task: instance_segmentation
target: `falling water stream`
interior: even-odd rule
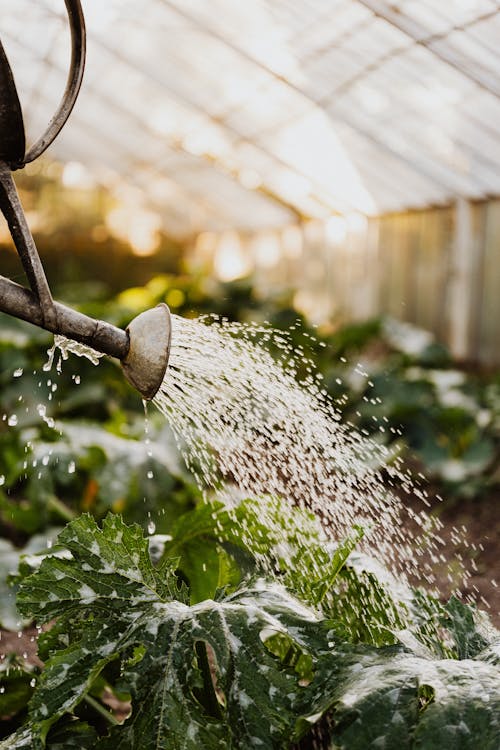
[[[426,492],[416,485],[387,448],[363,436],[351,426],[342,422],[341,415],[329,398],[313,365],[301,351],[293,350],[289,335],[266,326],[232,323],[211,317],[189,320],[172,315],[172,346],[166,376],[153,402],[170,424],[189,468],[205,493],[223,492],[227,503],[237,503],[240,498],[279,497],[284,517],[292,505],[309,510],[319,517],[327,534],[335,540],[343,540],[357,524],[365,529],[361,549],[405,580],[409,577],[434,584],[436,567],[442,563],[439,522],[425,514]],[[399,495],[413,495],[422,506],[422,510],[415,510],[415,502],[406,505]],[[298,369],[307,373],[298,384]],[[269,347],[278,352],[278,357],[271,356]]]
[[[363,435],[346,422],[326,392],[319,375],[301,347],[293,349],[290,334],[266,325],[232,323],[209,315],[192,321],[172,314],[172,342],[169,364],[162,384],[153,402],[169,423],[185,461],[206,498],[223,499],[229,509],[245,498],[258,498],[262,523],[276,524],[273,515],[277,498],[284,519],[294,506],[311,512],[320,520],[326,536],[335,542],[346,538],[357,525],[365,530],[358,549],[391,572],[402,582],[417,581],[435,588],[437,571],[448,565],[455,572],[447,576],[454,587],[466,587],[469,573],[460,561],[445,558],[440,520],[426,514],[427,493],[403,467],[390,449]],[[98,362],[99,353],[58,336],[49,355],[49,366],[53,363],[55,350],[59,349],[64,360],[70,352]],[[265,498],[273,498],[267,519]],[[467,543],[463,532],[454,540]]]

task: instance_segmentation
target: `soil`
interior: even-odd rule
[[[453,503],[449,501],[433,508],[444,525],[445,554],[448,559],[457,552],[462,555],[465,561],[472,561],[473,567],[468,585],[463,593],[472,597],[479,607],[487,612],[495,625],[500,628],[500,559],[499,555],[500,535],[500,518],[499,507],[500,497],[497,493],[480,499],[458,500]],[[466,526],[466,536],[469,546],[463,544],[455,545],[449,538],[453,528],[460,528]],[[447,590],[443,581],[443,591]]]
[[[38,632],[36,628],[30,627],[22,631],[16,632],[0,629],[0,659],[4,659],[8,654],[15,654],[26,661],[28,664],[40,667],[42,664],[38,658],[37,653],[37,644]]]

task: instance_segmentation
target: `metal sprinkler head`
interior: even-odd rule
[[[125,377],[147,401],[152,399],[162,383],[168,364],[171,336],[171,320],[168,305],[162,304],[137,316],[124,331],[106,322],[93,319],[55,301],[52,296],[39,255],[24,214],[11,173],[37,158],[47,149],[67,121],[76,100],[82,80],[85,61],[85,26],[80,0],[64,0],[70,25],[72,48],[71,64],[66,87],[61,103],[45,132],[26,153],[22,111],[10,65],[0,41],[0,209],[4,215],[31,288],[25,288],[0,275],[0,310],[50,331],[85,344],[105,354],[118,358],[121,362]]]
[[[142,313],[132,320],[126,330],[129,336],[129,351],[121,363],[125,377],[141,394],[146,401],[152,399],[159,389],[163,380],[168,364],[171,341],[171,318],[168,306],[164,303]]]

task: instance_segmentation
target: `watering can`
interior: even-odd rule
[[[24,287],[0,275],[0,310],[56,334],[60,334],[120,360],[125,377],[146,400],[152,399],[162,383],[168,363],[171,335],[171,321],[168,305],[162,304],[137,316],[124,331],[104,321],[94,319],[53,300],[46,276],[18,196],[12,173],[39,157],[55,139],[71,113],[81,86],[85,62],[85,25],[80,0],[65,0],[71,33],[71,62],[66,88],[59,107],[43,135],[26,151],[25,133],[22,112],[12,72],[0,40],[0,208],[5,217],[31,289]]]

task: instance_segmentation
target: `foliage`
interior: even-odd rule
[[[60,373],[55,367],[49,372],[43,371],[41,355],[49,340],[37,334],[33,340],[25,336],[24,329],[15,322],[2,330],[3,341],[0,345],[0,364],[5,356],[0,378],[4,419],[0,423],[0,524],[11,539],[19,545],[29,536],[63,524],[82,511],[89,511],[100,518],[110,509],[122,512],[127,520],[144,520],[154,514],[159,530],[167,528],[176,516],[194,503],[199,494],[184,467],[171,436],[165,429],[163,421],[151,413],[149,420],[149,433],[145,432],[143,407],[139,398],[131,393],[115,364],[103,359],[97,373],[94,365],[83,359],[66,363]],[[23,377],[13,377],[10,360],[16,365],[16,373]]]
[[[493,469],[500,453],[499,406],[494,376],[471,375],[455,366],[445,348],[438,345],[430,334],[407,324],[388,319],[379,321],[377,327],[370,323],[345,327],[329,340],[333,348],[345,361],[334,359],[323,370],[326,386],[347,420],[367,435],[386,445],[397,445],[399,454],[413,471],[421,472],[442,486],[442,494],[474,497],[491,488],[497,481],[493,474]]]
[[[108,515],[100,529],[89,515],[73,520],[61,533],[55,551],[44,556],[37,571],[24,578],[18,600],[19,610],[43,623],[57,618],[57,624],[41,638],[40,653],[47,663],[29,705],[29,721],[0,748],[56,748],[63,737],[68,746],[107,748],[165,748],[286,748],[306,734],[327,712],[333,719],[330,741],[337,747],[355,750],[373,743],[412,748],[478,747],[494,748],[500,732],[499,641],[477,627],[473,611],[454,600],[445,609],[449,640],[455,642],[455,659],[437,658],[423,648],[400,645],[378,647],[351,642],[342,623],[328,618],[321,610],[304,604],[274,580],[252,577],[217,591],[214,597],[190,605],[181,560],[162,555],[156,566],[151,561],[148,542],[138,526],[126,526],[118,515]],[[93,727],[101,737],[96,744],[92,727],[77,719],[82,704],[92,691],[92,686],[115,662],[121,666],[115,670],[114,689],[131,695],[131,713],[124,723]],[[186,546],[186,529],[207,528],[205,508],[192,515],[177,542],[180,551]],[[339,557],[333,553],[328,591],[344,568]]]
[[[496,485],[500,479],[493,472],[500,453],[500,383],[494,375],[480,377],[456,368],[448,351],[428,333],[411,325],[390,319],[376,319],[354,324],[320,330],[311,327],[300,313],[293,308],[290,295],[283,293],[261,299],[248,279],[222,284],[211,280],[165,275],[156,277],[145,286],[124,291],[115,299],[114,312],[116,322],[126,324],[134,314],[165,300],[177,314],[189,317],[205,313],[213,313],[232,320],[266,320],[274,327],[287,331],[294,349],[305,353],[314,363],[326,389],[348,421],[381,443],[398,448],[398,453],[407,459],[412,469],[416,457],[420,465],[415,468],[443,485],[445,495],[476,496]],[[309,368],[305,365],[299,371],[299,377],[307,377]]]
[[[273,326],[287,330],[292,346],[314,362],[326,390],[348,422],[401,456],[413,472],[421,472],[437,483],[441,494],[475,497],[498,485],[500,477],[495,470],[500,452],[500,383],[495,375],[481,378],[456,368],[446,350],[420,329],[390,320],[374,320],[335,329],[314,330],[294,308],[286,293],[262,299],[247,280],[223,284],[210,280],[164,274],[154,277],[147,285],[123,291],[112,300],[91,301],[82,307],[85,312],[124,327],[136,313],[165,300],[175,313],[190,317],[211,312],[230,319],[268,321]],[[49,346],[49,336],[3,315],[0,342],[1,410],[8,416],[15,414],[17,425],[8,428],[0,421],[0,449],[3,457],[2,468],[12,501],[0,492],[0,518],[27,535],[70,518],[58,501],[66,504],[69,495],[71,511],[91,510],[83,496],[92,496],[93,487],[66,481],[65,487],[50,487],[44,497],[32,514],[30,505],[39,497],[35,489],[25,496],[23,480],[26,442],[34,431],[36,440],[58,442],[60,438],[40,419],[39,404],[45,405],[47,421],[89,421],[120,437],[138,439],[142,430],[142,405],[113,362],[104,357],[97,369],[85,359],[66,363],[61,372],[42,372],[43,350]],[[99,469],[110,463],[107,457],[94,453],[94,459],[78,456],[78,469],[87,467],[87,480],[94,479],[94,466]],[[123,498],[116,506],[104,501],[97,513],[105,512],[109,506],[127,514],[129,499]],[[129,492],[150,498],[132,481]],[[299,368],[298,377],[308,377],[307,363]],[[76,493],[80,497],[76,508],[71,507]],[[23,372],[23,377],[13,378],[12,372]],[[128,520],[139,520],[139,515],[130,515]]]
[[[52,624],[39,640],[43,672],[10,656],[0,669],[0,705],[6,738],[1,748],[47,748],[224,747],[287,748],[323,721],[330,746],[354,750],[374,744],[415,748],[474,747],[496,748],[498,744],[498,649],[480,615],[453,598],[446,606],[424,592],[393,585],[387,571],[379,571],[356,549],[364,530],[355,527],[348,538],[333,546],[315,518],[298,509],[284,518],[278,498],[250,498],[230,508],[215,500],[203,504],[161,422],[151,412],[146,436],[142,402],[125,382],[114,362],[104,359],[97,369],[86,360],[70,361],[60,370],[42,371],[49,336],[3,317],[0,340],[0,472],[1,580],[20,563],[20,613],[14,609],[12,591],[0,591],[3,625],[12,628],[33,617]],[[285,295],[263,301],[247,281],[225,284],[164,275],[118,295],[111,303],[93,299],[84,311],[123,326],[139,311],[164,300],[182,316],[212,311],[235,320],[266,320],[289,329],[291,343],[317,364],[322,381],[347,421],[409,460],[410,469],[428,473],[450,493],[476,495],[500,482],[494,467],[500,448],[500,381],[493,376],[485,380],[456,369],[445,350],[420,331],[383,320],[318,332],[307,325]],[[125,705],[132,700],[131,718],[120,725],[108,706],[110,694]],[[152,517],[157,533],[146,540],[134,521],[145,527]],[[69,522],[54,546],[54,530]],[[306,363],[298,378],[309,375]]]

